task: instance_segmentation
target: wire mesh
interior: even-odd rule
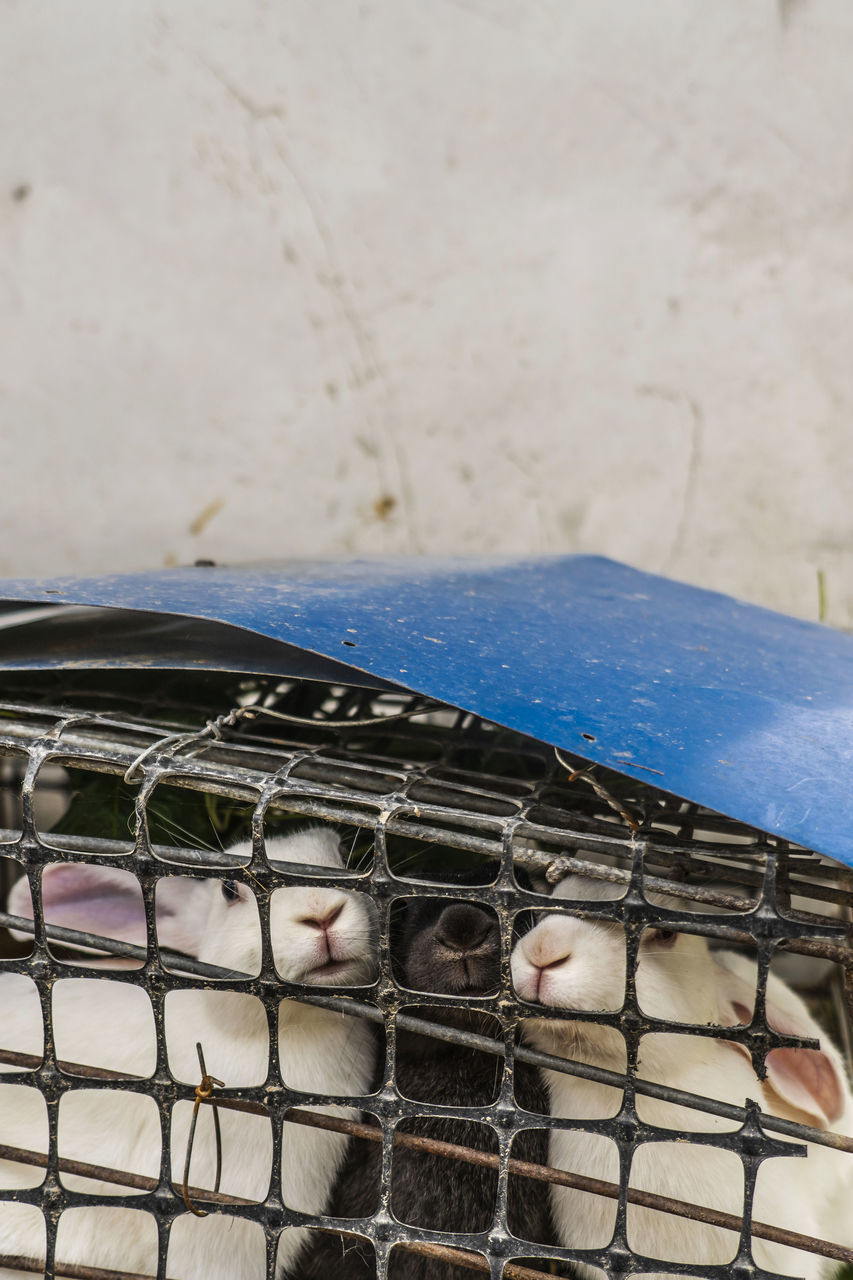
[[[80,688],[34,683],[0,706],[0,865],[6,886],[25,873],[33,891],[33,920],[6,914],[2,969],[36,984],[44,1032],[43,1052],[28,1052],[1,1037],[2,1092],[24,1086],[44,1099],[43,1148],[2,1146],[0,1159],[30,1171],[29,1183],[0,1190],[0,1214],[29,1205],[45,1220],[44,1251],[35,1258],[4,1255],[6,1271],[90,1277],[125,1274],[167,1277],[170,1235],[183,1229],[190,1204],[256,1225],[260,1263],[240,1274],[280,1275],[286,1234],[306,1225],[322,1228],[286,1275],[430,1276],[575,1274],[579,1264],[606,1274],[720,1275],[721,1265],[646,1257],[632,1244],[629,1204],[701,1217],[735,1234],[733,1270],[744,1277],[770,1275],[753,1258],[753,1236],[847,1260],[849,1251],[751,1221],[756,1177],[768,1158],[800,1159],[803,1139],[851,1158],[852,1140],[812,1126],[802,1114],[779,1115],[643,1079],[637,1070],[643,1036],[673,1033],[673,1022],[640,1006],[635,975],[642,939],[650,927],[703,937],[752,957],[757,967],[755,1015],[723,1032],[763,1072],[768,1053],[812,1042],[771,1026],[764,1012],[769,975],[775,970],[812,983],[817,1014],[849,1045],[851,873],[828,860],[637,782],[454,710],[412,697],[297,681],[164,690],[138,679],[117,691],[80,677]],[[546,909],[620,928],[627,956],[624,1007],[571,1015],[618,1032],[626,1047],[624,1071],[557,1058],[522,1040],[520,1029],[532,1016],[557,1021],[560,1012],[518,997],[509,961],[516,937]],[[265,1010],[267,1057],[252,1083],[238,1083],[208,1055],[208,1067],[223,1083],[200,1101],[198,1124],[209,1123],[212,1104],[230,1125],[221,1146],[226,1176],[232,1135],[269,1146],[266,1190],[243,1196],[177,1176],[173,1116],[192,1107],[200,1077],[175,1071],[166,1006],[182,992],[209,991],[213,985]],[[283,979],[274,959],[269,903],[277,888],[320,884],[370,898],[378,918],[378,976],[362,986],[307,986]],[[395,917],[424,899],[473,902],[494,916],[501,943],[498,990],[465,997],[407,986],[394,959]],[[689,1208],[689,1190],[663,1197],[628,1184],[627,1169],[640,1146],[687,1136],[644,1118],[644,1097],[690,1108],[729,1127],[689,1132],[689,1144],[731,1154],[743,1172],[742,1212]],[[276,1018],[281,999],[346,1013],[379,1032],[379,1062],[369,1086],[344,1094],[297,1088],[281,1074]],[[261,945],[255,974],[198,959],[162,943],[157,911],[162,882],[191,879],[238,885],[257,902]],[[57,1033],[55,993],[72,979],[114,983],[143,992],[152,1016],[152,1056],[147,1074],[67,1059]],[[43,872],[57,863],[125,872],[139,887],[144,936],[135,943],[45,922],[39,889]],[[106,1107],[107,1096],[153,1099],[160,1138],[156,1169],[95,1168],[84,1152],[60,1151],[69,1099],[95,1091]],[[297,1128],[350,1135],[349,1159],[374,1179],[369,1213],[309,1212],[289,1204],[282,1183],[283,1152]],[[494,1205],[476,1231],[407,1220],[392,1186],[402,1151],[413,1161],[441,1161],[451,1192],[459,1164],[485,1169]],[[594,1247],[569,1247],[512,1219],[512,1189],[522,1177],[544,1195],[550,1181],[616,1200],[612,1239]],[[468,1106],[405,1092],[398,1074],[413,1037],[487,1057],[496,1083],[491,1097]],[[150,1270],[122,1273],[89,1260],[63,1258],[61,1220],[93,1205],[104,1208],[104,1233],[116,1232],[120,1213],[146,1214],[151,1232]],[[612,1085],[622,1100],[613,1115],[588,1122],[520,1104],[519,1073],[541,1069]],[[546,1133],[588,1129],[614,1145],[621,1174],[609,1183],[551,1167]],[[345,868],[284,865],[268,852],[268,841],[306,825],[331,823],[351,856]],[[572,904],[549,898],[552,885],[578,873],[619,895]],[[720,1041],[721,1027],[682,1020],[678,1033]],[[434,1136],[445,1121],[452,1135],[482,1129],[488,1139],[444,1143]],[[361,1115],[320,1116],[316,1108],[343,1100]],[[92,952],[132,967],[94,969]],[[419,1259],[424,1270],[404,1270],[403,1257]],[[463,883],[480,866],[480,883]]]

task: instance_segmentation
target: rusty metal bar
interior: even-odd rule
[[[57,1065],[60,1071],[69,1074],[79,1075],[86,1078],[121,1081],[122,1080],[141,1080],[146,1078],[125,1072],[63,1061],[58,1061]],[[0,1049],[0,1063],[27,1069],[37,1070],[42,1065],[43,1059],[40,1055],[31,1054],[8,1050]]]
[[[158,1179],[85,1162],[60,1158],[58,1165],[60,1172],[125,1187],[142,1192],[154,1192],[159,1186]],[[46,1169],[48,1161],[47,1154],[0,1143],[0,1159]],[[251,1206],[260,1202],[193,1187],[188,1187],[191,1196],[209,1203],[222,1206]],[[172,1188],[177,1196],[181,1197],[181,1187],[174,1183]]]
[[[743,1124],[749,1118],[746,1108],[613,1071],[576,1060],[563,1058],[530,1049],[522,1045],[514,1049],[516,1059],[544,1069],[575,1075],[620,1089],[632,1082],[637,1093]],[[405,1014],[398,1014],[395,1022],[398,1028],[502,1057],[507,1053],[504,1043],[485,1036],[430,1022]],[[817,1129],[761,1111],[757,1117],[763,1129],[789,1137],[853,1154],[853,1139],[836,1133]],[[385,1021],[379,1008],[349,998],[293,995],[288,997],[380,1023]],[[128,1079],[141,1080],[146,1078],[68,1062],[59,1062],[58,1067],[66,1073],[94,1079]],[[30,1069],[40,1066],[41,1058],[0,1048],[0,1063]],[[261,1105],[244,1100],[218,1098],[219,1104],[258,1114],[267,1114]]]
[[[155,1277],[149,1274],[105,1269],[78,1264],[57,1263],[54,1268],[54,1277],[58,1280],[118,1280],[155,1280]],[[44,1262],[17,1255],[0,1254],[0,1268],[4,1270],[14,1270],[44,1274],[45,1266]]]
[[[628,1187],[627,1198],[629,1203],[740,1233],[743,1224],[740,1216]],[[619,1199],[619,1186],[613,1183],[511,1158],[508,1163],[509,1173],[521,1177],[569,1187],[610,1199]],[[752,1235],[783,1245],[853,1264],[853,1249],[759,1222],[753,1221],[751,1227]],[[394,1144],[484,1167],[499,1169],[499,1157],[494,1154],[439,1140],[394,1132]],[[343,1120],[311,1111],[293,1110],[284,1117],[286,1121],[348,1134],[375,1142],[382,1142],[382,1132],[378,1126]]]
[[[402,1241],[397,1247],[428,1257],[484,1274],[489,1274],[490,1268],[485,1259],[451,1247],[423,1242]],[[157,1280],[152,1274],[135,1273],[97,1268],[79,1264],[55,1263],[54,1275],[57,1280]],[[44,1274],[44,1263],[17,1255],[0,1254],[0,1268]],[[510,1262],[504,1268],[504,1280],[548,1280],[548,1274]],[[360,1239],[355,1233],[341,1232],[337,1234]]]
[[[631,873],[625,869],[536,851],[517,850],[514,860],[526,868],[543,871],[552,884],[570,874],[579,874],[592,879],[628,886]],[[747,919],[752,905],[749,899],[653,875],[645,875],[643,887],[648,890],[740,913]],[[96,935],[47,924],[47,936],[58,942],[145,961],[146,949]],[[810,938],[785,938],[784,950],[830,960],[841,965],[849,961],[849,949],[844,942]],[[702,931],[730,942],[751,943],[753,939],[749,931],[717,922],[713,916],[701,916],[694,922]],[[162,954],[171,966],[199,976],[225,976],[223,971],[194,960],[185,955],[164,950]],[[201,866],[226,870],[235,868],[234,860],[214,853],[200,855],[196,850],[193,862]],[[32,920],[0,911],[0,926],[32,935],[34,931]],[[810,923],[825,929],[826,921],[809,913],[791,911],[791,918],[800,920],[806,928]],[[191,854],[191,850],[171,849],[172,858],[164,864],[164,873],[175,865],[178,855]],[[789,886],[807,897],[811,886],[796,883]],[[273,869],[287,870],[286,864],[269,861]],[[334,874],[344,877],[355,876],[354,872],[344,869]],[[405,833],[424,837],[420,829],[409,831],[408,826]],[[80,850],[91,850],[91,841]],[[395,822],[392,818],[388,825],[393,831]],[[844,925],[839,921],[836,927],[841,931]],[[123,852],[130,852],[125,844]]]
[[[452,1247],[433,1244],[426,1242],[400,1241],[395,1247],[462,1267],[487,1275],[491,1273],[488,1262],[483,1258]],[[549,1274],[523,1266],[516,1263],[510,1262],[505,1265],[503,1273],[504,1280],[549,1280]]]
[[[121,1082],[126,1081],[141,1082],[149,1078],[120,1071],[80,1064],[63,1060],[57,1060],[57,1068],[63,1073],[89,1079]],[[44,1060],[39,1056],[10,1050],[0,1049],[0,1064],[16,1066],[26,1069],[38,1069]],[[263,1104],[241,1099],[224,1099],[217,1097],[218,1105],[225,1105],[232,1109],[265,1116],[269,1114],[267,1109]],[[0,1083],[4,1083],[4,1077],[0,1074]],[[18,1081],[23,1087],[27,1087],[26,1083]]]
[[[629,886],[631,872],[625,868],[604,865],[573,857],[523,850],[523,858],[515,857],[525,865],[544,871],[549,884],[555,884],[569,874],[579,874],[589,878]],[[740,912],[746,917],[756,904],[750,898],[645,873],[643,880],[643,888],[707,905]],[[845,890],[833,890],[803,878],[794,879],[790,874],[781,874],[777,881],[778,887],[807,898],[831,902],[835,905],[853,905],[853,893]],[[759,887],[763,882],[761,874],[727,864],[721,870],[732,873],[731,879],[739,884],[741,875],[745,884]],[[651,845],[653,854],[675,852],[664,848],[660,850],[654,843],[655,831],[637,837]],[[801,917],[806,924],[811,918],[824,923],[812,913],[792,911],[791,918]],[[734,852],[727,851],[728,857],[736,858],[738,845]],[[744,938],[751,941],[751,935],[745,934]]]
[[[89,951],[100,951],[119,958],[138,960],[143,965],[147,958],[147,951],[145,947],[61,926],[48,924],[45,930],[49,940],[77,948],[82,947]],[[200,977],[215,977],[234,981],[247,979],[252,975],[208,965],[184,954],[164,948],[160,954],[167,967],[186,975]],[[0,928],[12,929],[30,936],[34,935],[34,924],[31,918],[21,917],[0,911]],[[80,961],[85,965],[85,958]]]
[[[627,1194],[628,1202],[642,1207],[737,1232],[742,1230],[742,1219],[737,1215],[629,1187]],[[529,1162],[509,1159],[508,1172],[515,1176],[573,1188],[608,1199],[618,1199],[619,1188],[617,1184]],[[750,1232],[756,1237],[842,1262],[853,1263],[853,1249],[753,1220]],[[441,1140],[394,1132],[394,1145],[497,1170],[499,1166],[499,1156]],[[382,1142],[382,1131],[379,1126],[295,1108],[285,1114],[285,1122],[336,1132],[377,1143]],[[157,1179],[78,1161],[59,1158],[59,1172],[113,1183],[142,1191],[155,1191],[158,1185]],[[0,1158],[41,1168],[47,1167],[47,1155],[0,1144]],[[193,1200],[223,1206],[247,1206],[258,1202],[197,1188],[188,1188]],[[227,1107],[230,1100],[217,1097],[217,1105]],[[173,1193],[181,1196],[181,1188],[173,1183]]]
[[[197,790],[215,790],[220,794],[253,802],[267,775],[262,770],[241,765],[241,754],[262,755],[266,750],[278,767],[282,755],[295,754],[293,745],[277,753],[262,739],[256,744],[217,744],[218,751],[224,755],[230,750],[233,760],[175,756],[170,762],[170,785]],[[117,729],[138,737],[148,733],[156,738],[145,750],[152,751],[175,737],[138,724],[125,724],[92,716],[92,728],[84,729],[79,723],[62,738],[71,763],[76,753],[85,756],[86,767],[109,773],[123,773],[140,758],[139,744],[118,741],[97,731],[99,727]],[[657,832],[652,825],[642,836],[659,853],[675,857],[719,854],[726,844],[696,842],[690,847],[668,842],[669,832]],[[591,843],[595,847],[625,852],[626,837],[563,829],[553,832],[542,826],[542,835],[570,846]],[[324,807],[320,796],[312,808],[320,816],[340,818],[340,801],[353,798],[351,787],[335,786],[335,773],[358,766],[356,761],[345,766],[339,761],[329,760],[328,792],[338,791],[336,808]],[[8,738],[10,747],[22,749],[40,736],[41,727],[4,722],[2,738]],[[387,829],[403,831],[428,841],[440,841],[447,835],[430,827],[391,817]],[[849,892],[834,891],[821,885],[803,886],[806,896],[850,903],[853,899]],[[492,854],[499,852],[499,840],[459,834],[467,847]],[[526,865],[543,866],[543,855],[532,848],[519,851],[519,860]],[[212,743],[203,727],[195,732],[176,735],[207,748]],[[482,823],[483,815],[469,812],[461,805],[454,816]],[[10,709],[45,717],[44,709],[3,704]],[[697,901],[714,902],[715,890],[701,890]],[[766,846],[736,846],[729,851],[729,857],[737,857],[740,849],[754,851]],[[435,806],[418,806],[423,816],[430,816]],[[234,784],[235,765],[245,777]],[[358,825],[365,815],[352,812],[352,819]],[[375,804],[380,793],[371,793],[366,799]],[[321,729],[327,721],[309,722]],[[60,749],[55,754],[57,760],[64,757]],[[381,717],[379,723],[384,723],[389,717]],[[540,825],[529,821],[531,828]]]
[[[599,1067],[577,1060],[558,1057],[520,1045],[514,1049],[514,1059],[545,1069],[577,1076],[620,1089],[631,1083],[637,1093],[743,1124],[750,1118],[746,1108]],[[397,1028],[432,1037],[501,1057],[506,1055],[506,1045],[489,1037],[428,1022],[410,1015],[398,1014],[395,1021]],[[756,1116],[763,1128],[789,1137],[853,1154],[853,1138],[821,1130],[760,1111]],[[345,1013],[361,1016],[378,1023],[385,1020],[377,1008],[347,998],[305,997],[306,1002]],[[722,1038],[726,1038],[725,1029],[720,1028]]]
[[[242,865],[231,854],[213,849],[202,850],[180,845],[166,845],[151,843],[151,852],[164,863],[164,874],[174,871],[176,864],[190,874],[196,866],[204,871],[220,869],[225,873]],[[133,852],[133,841],[89,836],[79,836],[66,833],[55,835],[51,834],[47,848],[65,852],[112,856],[127,856]],[[20,837],[20,831],[0,828],[0,846],[4,843],[16,844]],[[271,869],[285,873],[293,869],[292,865],[269,857],[266,862]],[[299,863],[299,871],[330,875],[330,868]],[[336,868],[334,874],[343,878],[356,876],[357,872],[346,868]]]

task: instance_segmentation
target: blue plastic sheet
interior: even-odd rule
[[[592,556],[500,560],[397,560],[283,563],[235,568],[191,568],[111,577],[0,582],[0,599],[79,604],[204,619],[246,630],[299,651],[352,668],[354,681],[376,679],[426,694],[583,756],[853,865],[849,773],[853,742],[853,639],[821,627]],[[0,630],[0,667],[22,664],[4,659],[5,646],[21,649],[21,634]],[[75,665],[55,650],[42,662],[31,644],[27,666]],[[287,651],[282,650],[282,674],[287,674]]]

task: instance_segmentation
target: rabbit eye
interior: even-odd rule
[[[675,942],[678,936],[676,931],[664,928],[651,930],[649,934],[649,941],[655,946],[664,948],[671,947]]]
[[[240,897],[238,884],[233,880],[224,880],[220,883],[223,896],[229,903],[235,901]]]

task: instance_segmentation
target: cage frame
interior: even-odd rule
[[[357,891],[368,885],[380,908],[381,967],[372,999],[386,1030],[386,1070],[379,1092],[347,1101],[383,1121],[383,1164],[390,1170],[395,1116],[403,1119],[393,1089],[395,1027],[416,998],[398,988],[388,954],[390,904],[424,885],[396,876],[389,866],[386,841],[397,832],[441,846],[448,843],[447,811],[462,830],[452,831],[454,847],[500,859],[498,881],[466,890],[432,885],[435,896],[484,902],[496,911],[505,943],[518,912],[544,909],[543,897],[520,888],[513,876],[513,863],[549,873],[552,882],[571,868],[627,884],[624,898],[584,905],[585,913],[622,923],[630,960],[635,960],[641,930],[649,924],[648,890],[685,894],[723,910],[723,915],[691,916],[655,907],[655,917],[681,930],[737,941],[749,936],[758,944],[759,976],[755,1021],[759,1020],[768,968],[779,944],[844,965],[848,1003],[851,991],[850,928],[780,904],[795,889],[808,888],[847,908],[853,899],[849,871],[837,892],[809,881],[802,865],[825,868],[825,861],[757,831],[736,855],[745,863],[763,861],[760,896],[751,911],[735,910],[732,895],[645,871],[662,858],[683,873],[685,860],[713,859],[721,845],[694,843],[666,830],[668,821],[682,832],[718,819],[678,800],[631,827],[629,809],[581,759],[566,757],[541,743],[523,744],[548,764],[547,787],[558,778],[575,798],[593,795],[599,816],[561,827],[532,823],[524,797],[431,775],[427,767],[391,768],[332,758],[322,745],[297,743],[278,770],[249,769],[238,761],[288,754],[277,741],[244,730],[262,717],[288,716],[285,696],[274,706],[238,709],[196,727],[141,724],[133,718],[18,702],[0,703],[0,751],[26,752],[28,764],[21,786],[22,822],[19,840],[0,845],[0,852],[36,876],[52,860],[99,862],[134,872],[141,886],[146,915],[147,949],[143,969],[108,972],[112,980],[143,983],[153,1003],[158,1066],[151,1080],[121,1085],[153,1096],[162,1110],[160,1178],[156,1189],[139,1197],[110,1197],[108,1204],[152,1211],[158,1224],[158,1277],[165,1276],[168,1230],[176,1215],[168,1121],[175,1103],[192,1098],[192,1088],[170,1076],[162,1005],[168,990],[204,983],[210,972],[167,973],[160,965],[153,899],[156,882],[168,865],[215,877],[235,870],[225,855],[152,847],[147,826],[148,799],[162,782],[247,800],[253,795],[252,859],[245,869],[263,888],[317,880],[274,868],[264,856],[264,821],[270,807],[362,827],[373,812],[374,862],[368,873],[325,874],[324,882]],[[38,830],[33,797],[43,767],[73,760],[139,782],[133,850],[93,850],[91,837],[54,845]],[[502,1045],[505,1066],[492,1126],[499,1138],[497,1228],[453,1241],[456,1247],[486,1254],[490,1275],[500,1276],[508,1257],[578,1259],[578,1251],[516,1243],[506,1229],[506,1192],[512,1139],[520,1129],[512,1092],[513,1060],[554,1067],[554,1060],[516,1043],[516,1025],[532,1008],[513,995],[507,945],[503,945],[501,997],[466,998],[466,1007],[500,1012],[509,1026]],[[703,1109],[739,1122],[736,1134],[691,1134],[691,1140],[738,1150],[745,1168],[746,1200],[736,1267],[743,1276],[764,1275],[749,1252],[751,1196],[761,1161],[792,1150],[786,1138],[816,1137],[797,1123],[720,1103]],[[96,1203],[92,1196],[63,1187],[57,1157],[58,1100],[80,1077],[68,1079],[46,1034],[43,1065],[36,1072],[49,1112],[50,1149],[42,1187],[2,1197],[39,1205],[48,1224],[46,1267],[54,1266],[55,1225],[63,1209]],[[276,1178],[280,1188],[280,1134],[286,1112],[296,1104],[311,1108],[312,1100],[279,1087],[263,1098],[274,1124],[272,1191],[265,1204],[268,1277],[274,1275],[279,1232],[306,1221],[275,1198]],[[636,1116],[635,1093],[653,1092],[668,1102],[686,1100],[666,1086],[645,1086],[629,1073],[622,1078],[623,1108],[606,1130],[621,1150],[631,1142],[663,1139],[660,1127],[644,1126]],[[48,943],[62,936],[46,925],[34,894],[34,952],[27,961],[1,961],[0,969],[30,973],[44,990],[76,968],[55,957]],[[367,1232],[381,1270],[391,1248],[405,1240],[435,1245],[429,1234],[396,1221],[389,1207],[390,1185],[384,1178],[378,1211]],[[634,1058],[641,1033],[667,1029],[639,1010],[630,962],[624,1011],[571,1015],[619,1025]],[[625,1178],[619,1189],[615,1243],[582,1259],[615,1275],[635,1265],[625,1234],[629,1192]],[[231,980],[269,1006],[271,986],[283,997],[304,995],[278,978],[270,955],[268,900],[258,897],[266,953],[258,978]],[[763,1026],[725,1029],[726,1038],[744,1044],[759,1070],[767,1053],[778,1046],[804,1043]],[[312,721],[311,733],[363,734],[367,720],[387,731],[392,714]],[[419,699],[405,720],[448,714],[474,738],[490,731],[472,717]],[[720,1268],[646,1260],[649,1269],[715,1277]],[[351,1010],[366,1003],[347,990],[312,1000]],[[576,854],[615,855],[631,853],[628,868],[593,862]],[[420,1101],[409,1115],[447,1115],[449,1109]],[[245,1090],[224,1088],[219,1103],[252,1101]],[[719,1036],[721,1028],[677,1024],[681,1032]],[[385,696],[361,689],[354,702],[363,706]],[[4,1083],[33,1084],[34,1075],[4,1075]],[[576,856],[537,850],[538,838]],[[327,1229],[352,1230],[352,1220],[325,1221]],[[65,933],[64,941],[98,943],[97,937]],[[451,1006],[459,1000],[430,994],[429,1004]],[[590,1077],[613,1083],[608,1072],[587,1067]],[[49,1002],[42,1006],[46,1032],[51,1028]],[[378,774],[396,785],[376,791]],[[542,1116],[520,1125],[543,1128]],[[355,780],[367,784],[354,800]],[[466,1118],[466,1112],[452,1108],[452,1119]],[[573,910],[555,901],[548,910]],[[837,1135],[823,1134],[827,1146]]]

